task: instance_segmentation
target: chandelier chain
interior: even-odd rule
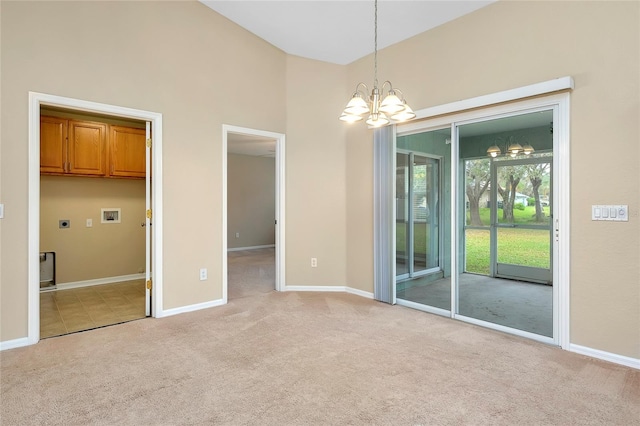
[[[375,0],[374,5],[375,3],[374,10],[374,87],[376,88],[378,87],[377,70],[377,57],[378,51],[377,44],[378,22],[378,2],[379,1]]]

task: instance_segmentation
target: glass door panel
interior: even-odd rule
[[[540,193],[549,195],[551,182],[551,165],[549,157],[536,159],[502,161],[493,163],[492,182],[498,191],[494,196],[497,200],[497,208],[492,211],[495,243],[494,266],[494,276],[542,284],[551,284],[552,279],[551,266],[551,225],[548,202],[546,207],[542,205]]]
[[[414,244],[413,272],[416,273],[440,267],[440,256],[439,249],[440,241],[438,229],[439,215],[437,204],[439,189],[439,160],[414,154],[413,167],[413,195],[412,200],[414,212],[413,218]]]
[[[450,222],[441,227],[441,218],[451,216],[450,203],[450,191],[446,186],[450,179],[450,128],[406,136],[400,136],[397,140],[397,148],[403,152],[397,152],[396,193],[396,262],[397,266],[396,283],[396,297],[401,303],[404,301],[449,311],[451,306],[450,258]]]
[[[409,276],[409,211],[408,207],[409,199],[409,154],[397,153],[396,160],[396,258],[396,276],[401,278]]]
[[[457,127],[461,169],[466,173],[458,189],[462,203],[459,215],[460,224],[463,228],[456,284],[456,313],[462,316],[547,337],[553,337],[552,243],[550,207],[552,182],[551,167],[553,152],[553,110],[546,110],[465,124]],[[507,155],[511,148],[518,145],[536,148],[533,153],[526,154],[521,150],[513,155]],[[492,159],[487,155],[488,150],[498,151]]]

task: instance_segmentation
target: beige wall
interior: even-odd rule
[[[56,251],[56,276],[58,284],[141,273],[145,271],[145,228],[140,226],[145,220],[145,180],[88,178],[76,177],[42,176],[40,196],[40,251]],[[101,208],[121,208],[121,223],[101,223]],[[59,221],[63,219],[70,220],[71,224],[70,228],[59,228]],[[92,219],[92,227],[86,227],[86,219]]]
[[[222,295],[222,203],[222,123],[285,133],[285,100],[286,54],[196,2],[8,2],[2,1],[1,30],[2,72],[0,189],[6,208],[5,219],[1,220],[2,269],[0,273],[0,341],[24,338],[27,334],[27,310],[28,90],[163,113],[164,238],[164,310],[220,299]],[[209,280],[199,282],[198,271],[202,266],[209,269]],[[208,220],[200,220],[199,212],[206,212]]]
[[[275,244],[275,158],[250,156],[246,155],[229,154],[227,166],[227,210],[228,248],[248,247]],[[240,237],[235,237],[237,232]]]
[[[286,281],[289,286],[345,286],[347,262],[346,251],[346,198],[345,128],[338,119],[345,98],[340,89],[345,86],[345,69],[341,66],[289,56],[287,60],[287,80],[286,183]],[[312,257],[317,258],[318,266],[312,269],[309,262]]]
[[[640,357],[640,226],[639,115],[640,36],[639,31],[640,14],[638,2],[506,2],[502,1],[382,51],[379,55],[379,79],[388,79],[405,91],[412,108],[419,109],[527,85],[568,75],[575,79],[575,88],[571,97],[571,341],[575,344],[636,358]],[[371,215],[367,213],[372,197],[370,188],[371,160],[370,134],[355,129],[347,140],[347,223],[349,231],[349,280],[358,283],[371,282]],[[591,204],[629,204],[630,220],[624,223],[594,222],[590,220]],[[349,82],[371,78],[372,64],[369,57],[349,65]],[[352,89],[349,85],[344,93],[345,100]],[[360,273],[369,275],[360,281]]]

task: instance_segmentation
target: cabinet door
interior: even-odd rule
[[[65,173],[65,164],[67,160],[67,136],[68,122],[67,120],[55,117],[41,116],[40,131],[40,169],[41,173]]]
[[[110,157],[110,176],[144,178],[146,175],[146,138],[144,129],[140,129],[117,126],[111,126],[109,143]]]
[[[106,172],[106,124],[93,122],[70,120],[68,134],[69,142],[68,147],[69,167],[68,172],[73,174],[105,176]]]

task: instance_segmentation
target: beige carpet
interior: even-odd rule
[[[1,425],[175,425],[188,424],[273,425],[371,425],[543,425],[625,425],[640,424],[640,371],[565,352],[556,348],[406,308],[388,305],[347,294],[250,292],[247,281],[242,296],[231,300],[229,305],[162,319],[146,319],[41,341],[38,345],[1,352]],[[245,279],[260,281],[260,271],[246,272]]]

